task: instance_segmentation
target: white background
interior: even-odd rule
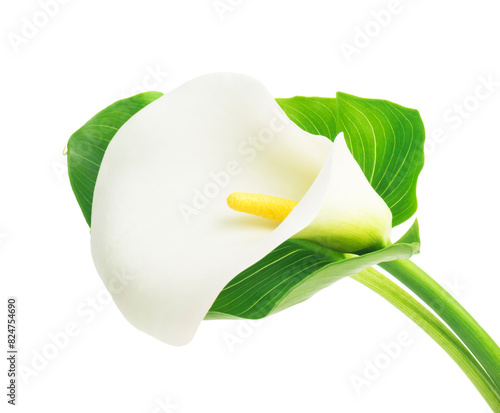
[[[230,7],[217,13],[213,1],[125,0],[67,0],[47,18],[38,0],[1,2],[1,35],[0,264],[2,301],[9,295],[18,296],[20,367],[27,368],[18,393],[18,411],[85,412],[328,412],[489,412],[488,407],[452,360],[435,344],[381,298],[350,279],[339,282],[307,302],[263,321],[257,328],[230,321],[204,322],[193,343],[181,348],[167,346],[131,327],[107,298],[90,256],[88,229],[69,186],[62,150],[70,135],[98,111],[114,101],[147,88],[164,92],[195,76],[214,71],[239,71],[259,78],[277,98],[298,95],[334,96],[337,90],[365,97],[383,98],[420,110],[428,133],[426,165],[418,185],[422,254],[414,260],[451,291],[495,339],[500,343],[500,273],[498,269],[499,191],[500,31],[498,1],[402,0],[381,28],[375,16],[388,9],[389,1],[360,1],[222,0]],[[379,376],[357,392],[351,381],[354,374],[362,378],[364,366],[383,352],[381,345],[395,341],[402,332],[410,335],[410,342]],[[51,337],[60,337],[69,322],[78,332],[54,354]],[[481,79],[497,80],[489,93],[480,87]],[[357,53],[347,57],[340,45],[357,47]],[[459,118],[452,114],[465,102],[467,107]],[[26,26],[35,19],[35,33],[26,33]],[[225,341],[236,336],[242,341],[231,347]],[[6,384],[6,365],[1,374],[2,390]],[[51,354],[52,360],[39,360],[43,352]],[[370,32],[361,44],[360,30]]]

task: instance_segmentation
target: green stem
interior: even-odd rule
[[[390,273],[412,291],[434,311],[455,333],[469,349],[492,379],[498,392],[500,388],[500,349],[490,336],[486,332],[464,308],[441,286],[410,260],[396,260],[391,262],[382,263],[378,265]]]
[[[351,277],[371,289],[392,304],[401,311],[426,332],[435,342],[441,346],[463,371],[495,413],[500,413],[500,394],[491,378],[470,352],[451,330],[447,327],[430,311],[411,295],[375,269],[369,268]]]

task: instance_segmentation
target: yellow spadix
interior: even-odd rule
[[[289,214],[298,203],[297,201],[261,194],[238,192],[234,192],[229,195],[227,199],[228,206],[235,211],[247,213],[281,223]]]

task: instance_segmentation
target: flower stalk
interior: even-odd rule
[[[449,326],[483,366],[486,372],[490,375],[498,390],[500,389],[500,349],[496,343],[468,312],[441,286],[410,260],[396,260],[391,262],[379,263],[381,267],[390,273],[412,291],[433,310]]]
[[[476,354],[466,347],[460,339],[437,317],[414,297],[382,274],[373,268],[368,268],[351,277],[375,292],[397,308],[416,324],[447,352],[447,353],[463,371],[490,407],[494,413],[500,412],[500,393],[498,385],[482,365],[478,362]],[[490,352],[493,357],[494,351]]]

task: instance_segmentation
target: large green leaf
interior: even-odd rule
[[[91,213],[94,189],[98,173],[104,154],[109,143],[121,126],[132,116],[153,101],[163,95],[159,92],[146,92],[116,102],[104,109],[92,118],[71,136],[67,144],[68,168],[69,179],[74,193],[86,220],[89,226],[91,225]]]
[[[409,258],[419,250],[420,245],[417,220],[401,240],[387,248],[359,256],[337,253],[312,242],[303,240],[288,240],[265,257],[232,279],[219,295],[207,315],[206,319],[236,318],[259,319],[306,300],[320,290],[345,277],[356,274],[362,270],[382,262]]]
[[[416,188],[418,175],[422,169],[424,161],[424,154],[423,150],[425,136],[424,125],[417,110],[406,108],[385,100],[365,99],[342,93],[337,93],[337,101],[339,130],[344,132],[348,146],[361,167],[372,186],[388,205],[393,215],[393,226],[400,224],[412,216],[417,210]]]
[[[342,131],[349,148],[372,186],[388,205],[393,215],[393,226],[398,225],[411,217],[417,211],[416,185],[418,176],[423,166],[424,158],[423,148],[425,136],[424,126],[418,111],[401,106],[385,100],[365,99],[339,92],[336,99],[311,97],[295,97],[287,99],[277,99],[278,103],[290,119],[307,132],[325,136],[332,140]]]
[[[297,97],[289,99],[277,99],[278,103],[289,117],[301,128],[311,133],[324,135],[332,140],[342,131],[354,156],[373,186],[392,209],[395,224],[402,222],[411,216],[416,210],[415,185],[423,162],[423,128],[418,112],[385,101],[364,99],[344,94],[338,94],[337,99]],[[338,280],[381,262],[410,257],[419,247],[417,223],[398,243],[385,249],[360,256],[345,255],[327,249],[312,242],[301,240],[289,240],[258,262],[234,278],[221,293],[206,318],[260,318],[281,310],[305,300],[318,291]],[[91,224],[91,209],[95,182],[107,146],[117,131],[131,116],[163,94],[156,92],[147,92],[115,103],[99,113],[72,135],[68,143],[68,167],[72,187],[87,222]]]

